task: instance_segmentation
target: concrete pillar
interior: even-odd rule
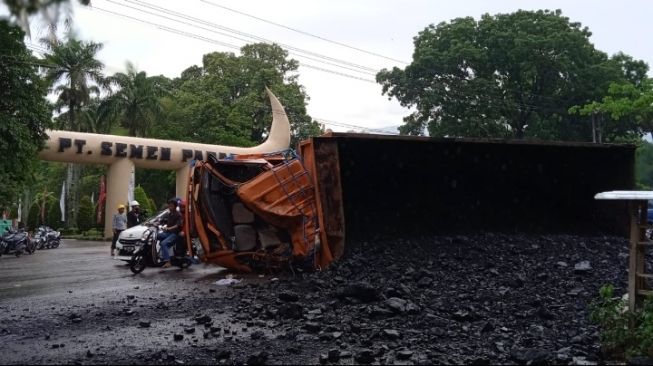
[[[176,171],[176,197],[179,197],[183,199],[186,199],[187,188],[188,184],[188,177],[190,166],[186,164],[184,167]]]
[[[117,213],[117,207],[119,204],[123,204],[127,206],[128,200],[128,191],[131,172],[134,168],[134,163],[128,159],[120,159],[109,165],[106,182],[106,191],[105,224],[105,229],[104,233],[105,237],[112,237],[113,235],[112,219],[114,214]],[[125,213],[128,211],[125,208]]]

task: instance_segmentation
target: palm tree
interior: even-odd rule
[[[46,45],[51,49],[51,53],[45,56],[45,62],[54,66],[46,70],[46,81],[51,85],[52,89],[58,96],[55,106],[60,113],[64,108],[67,119],[67,126],[61,126],[74,131],[82,131],[86,130],[77,117],[82,107],[92,99],[92,95],[99,96],[101,87],[107,87],[107,82],[102,73],[104,65],[96,58],[103,45],[99,43],[81,41],[73,38],[64,43],[54,40],[45,40]]]
[[[154,119],[161,113],[162,108],[160,102],[160,98],[164,93],[163,87],[157,82],[156,77],[148,77],[144,71],[138,72],[134,66],[128,62],[126,66],[128,72],[124,73],[116,73],[113,77],[109,77],[111,82],[120,88],[117,92],[108,98],[116,118],[124,128],[128,128],[128,132],[130,136],[140,136],[145,137],[153,123]]]
[[[96,59],[98,53],[102,47],[102,43],[86,42],[71,38],[67,42],[63,43],[55,39],[50,38],[43,41],[52,52],[45,56],[45,62],[53,66],[46,70],[45,77],[51,88],[58,96],[55,106],[59,113],[65,110],[58,118],[60,128],[75,131],[88,131],[90,127],[82,123],[84,119],[79,117],[83,107],[92,101],[92,95],[99,96],[101,87],[106,87],[107,83],[102,73],[103,63]],[[77,222],[77,209],[79,202],[79,190],[77,186],[81,175],[81,167],[73,164],[68,164],[66,184],[66,190],[68,194],[66,205],[68,212],[66,219],[68,228]]]
[[[85,127],[88,132],[95,133],[106,134],[110,133],[113,126],[113,119],[110,102],[108,99],[103,99],[95,98],[82,108],[79,116],[81,125]]]

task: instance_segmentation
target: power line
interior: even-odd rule
[[[96,10],[142,23],[150,25],[162,30],[193,38],[207,42],[222,45],[222,46],[239,50],[238,46],[198,35],[194,33],[186,32],[160,24],[147,21],[124,14],[101,8],[97,6],[94,6],[90,9]],[[314,69],[325,72],[354,79],[376,84],[376,81],[348,74],[335,71],[308,64],[304,62],[300,62],[301,66]]]
[[[325,41],[334,44],[351,49],[371,55],[379,57],[404,64],[408,64],[410,63],[400,60],[396,59],[377,53],[370,51],[365,50],[354,46],[349,45],[323,37],[304,31],[294,28],[269,20],[250,14],[218,4],[205,0],[199,0],[207,4],[227,10],[248,17],[279,27],[304,35]]]
[[[120,6],[122,6],[165,19],[171,20],[179,23],[200,29],[217,34],[228,37],[233,38],[245,42],[251,42],[251,40],[238,37],[230,34],[199,26],[195,24],[186,22],[155,13],[145,10],[133,7],[128,5],[116,3],[115,1],[110,0],[106,0],[106,1],[114,3]],[[350,67],[341,65],[334,63],[295,53],[289,51],[289,53],[297,57],[305,58],[314,61],[356,72],[372,76],[374,76],[377,74],[371,72],[363,71]]]
[[[209,38],[205,37],[195,34],[182,31],[172,28],[164,26],[159,26],[159,29],[180,35],[200,40],[211,43],[217,44],[226,47],[238,50],[240,49],[238,46],[227,43]],[[350,78],[372,83],[376,84],[375,81],[348,74],[326,69],[311,65],[308,65],[304,63],[301,63],[302,66],[320,71],[326,72]]]
[[[321,123],[331,125],[347,128],[360,129],[366,131],[376,132],[388,134],[393,135],[399,135],[399,133],[393,132],[388,131],[376,128],[372,128],[341,122],[325,119],[319,118],[315,118],[315,120]]]
[[[246,42],[253,40],[270,44],[275,43],[288,51],[293,51],[296,56],[308,58],[314,61],[328,63],[325,60],[348,66],[347,67],[331,64],[333,66],[346,68],[352,71],[359,72],[371,75],[376,75],[377,69],[361,65],[344,60],[335,58],[303,49],[286,44],[273,41],[256,35],[220,25],[176,11],[165,8],[142,1],[134,0],[123,0],[130,3],[162,13],[174,16],[194,22],[203,24],[210,27],[219,29],[233,34],[227,34],[204,28],[197,25],[198,24],[184,22],[177,19],[171,18],[139,8],[135,7],[112,0],[104,0],[113,3],[117,5],[177,22],[197,28],[209,31]],[[304,55],[310,55],[324,60],[317,60]],[[243,37],[249,38],[250,40],[245,39],[232,35],[234,34]],[[300,55],[296,53],[306,54]]]

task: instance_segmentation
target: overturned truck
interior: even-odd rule
[[[198,254],[201,260],[231,269],[245,272],[291,268],[310,270],[327,266],[332,260],[330,249],[320,238],[315,189],[311,176],[292,150],[275,154],[245,155],[234,155],[227,159],[217,159],[213,157],[205,161],[198,161],[191,165],[185,222],[189,248],[192,240],[198,240],[202,251]]]
[[[604,191],[633,189],[635,147],[631,145],[514,141],[478,139],[440,139],[353,134],[329,134],[301,142],[298,157],[292,151],[266,155],[236,155],[229,158],[195,162],[191,169],[185,222],[189,248],[193,239],[201,243],[203,261],[246,272],[288,267],[307,269],[322,269],[344,254],[346,226],[348,242],[371,240],[376,234],[387,238],[419,235],[426,232],[440,234],[479,232],[519,232],[589,234],[605,233],[625,235],[627,231],[627,206],[619,203],[597,205],[593,195]]]

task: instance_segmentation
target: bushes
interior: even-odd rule
[[[77,235],[79,232],[77,228],[72,227],[70,228],[62,228],[60,231],[63,237],[64,236]]]
[[[153,215],[156,211],[156,207],[152,205],[152,201],[147,195],[144,189],[139,185],[134,190],[134,199],[139,202],[141,211],[146,211],[147,215]]]
[[[591,304],[591,311],[590,320],[601,327],[601,340],[604,353],[608,356],[623,358],[628,358],[636,356],[645,356],[653,357],[653,298],[649,297],[645,301],[641,310],[635,313],[629,312],[626,300],[614,297],[614,289],[612,285],[603,285],[600,290],[600,298]]]
[[[81,197],[78,213],[78,228],[82,231],[87,231],[95,227],[95,221],[96,219],[94,206],[88,196]]]
[[[46,217],[46,225],[47,225],[53,228],[56,228],[62,225],[61,216],[61,212],[59,200],[55,200],[49,205]]]
[[[41,220],[40,219],[40,209],[39,204],[35,203],[30,207],[27,218],[27,223],[26,223],[28,230],[35,230],[39,225]]]

